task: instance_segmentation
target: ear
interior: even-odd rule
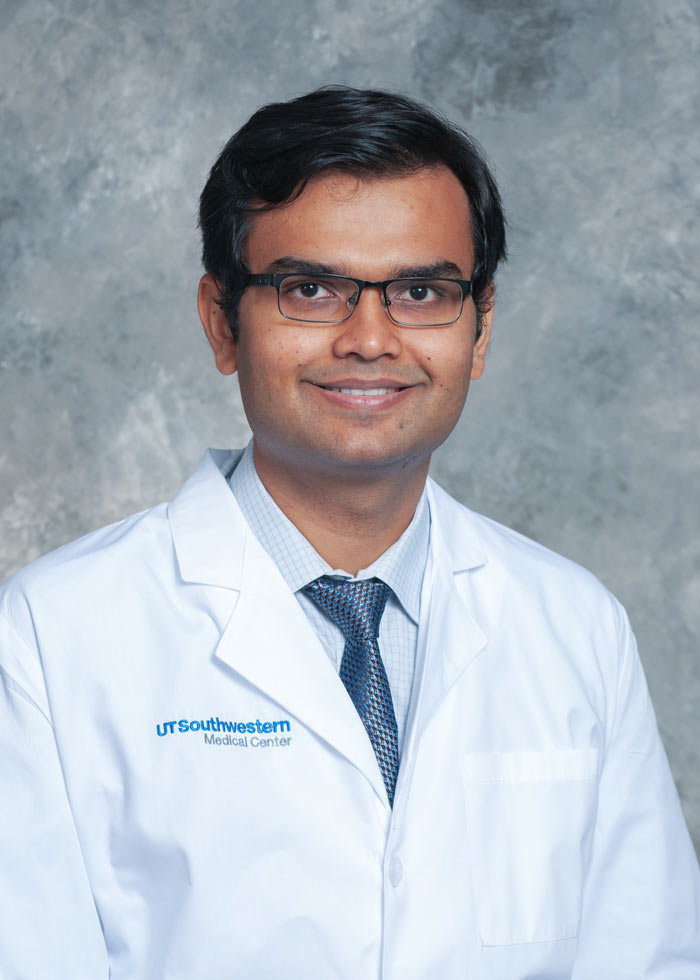
[[[199,316],[209,343],[214,353],[216,367],[222,374],[227,375],[233,374],[237,369],[237,358],[236,345],[231,334],[227,315],[219,304],[220,293],[215,281],[210,274],[206,274],[200,279],[197,301]]]
[[[482,316],[480,324],[481,330],[480,334],[474,345],[471,376],[471,380],[477,380],[482,376],[485,365],[485,357],[490,338],[494,302],[495,290],[493,282],[484,293],[484,300],[488,303],[488,307]]]

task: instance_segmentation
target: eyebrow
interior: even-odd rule
[[[427,265],[395,268],[393,272],[393,278],[430,278],[453,277],[462,279],[464,275],[460,267],[451,261],[443,260]]]
[[[267,271],[271,273],[300,273],[306,275],[340,275],[345,274],[337,269],[322,263],[311,261],[293,256],[285,256],[275,260],[269,264]]]
[[[344,267],[336,267],[290,255],[278,258],[269,264],[267,271],[271,273],[299,273],[303,275],[350,275]],[[446,260],[439,260],[428,265],[394,267],[388,279],[409,278],[431,278],[454,277],[461,279],[464,274],[460,267],[453,262]]]

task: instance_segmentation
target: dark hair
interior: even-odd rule
[[[221,305],[227,314],[234,340],[237,336],[237,310],[244,288],[243,277],[248,271],[241,255],[252,216],[297,198],[312,177],[327,170],[347,173],[363,178],[409,175],[429,166],[444,164],[460,181],[469,199],[475,264],[472,276],[474,300],[480,320],[493,301],[490,288],[499,261],[505,258],[505,221],[497,186],[478,145],[469,135],[433,111],[407,97],[384,91],[328,86],[287,102],[264,105],[231,137],[212,168],[200,199],[199,221],[203,242],[203,265],[219,286]]]

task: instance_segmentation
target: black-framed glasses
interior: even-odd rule
[[[311,323],[341,323],[352,315],[365,288],[374,287],[381,290],[384,308],[391,319],[399,325],[413,327],[443,326],[454,323],[461,315],[465,298],[472,293],[472,281],[458,279],[426,277],[399,278],[382,281],[368,281],[340,275],[286,273],[282,274],[250,274],[245,277],[245,286],[271,286],[277,289],[279,313],[287,319]]]

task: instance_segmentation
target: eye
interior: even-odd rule
[[[394,295],[391,296],[392,302],[416,304],[440,301],[444,296],[444,292],[437,283],[433,282],[415,281],[405,280],[396,282]]]
[[[422,301],[429,298],[431,291],[426,285],[413,285],[407,290],[408,296],[412,301]]]
[[[328,284],[318,280],[306,279],[301,279],[295,278],[284,281],[281,288],[285,296],[291,299],[298,299],[308,301],[330,299],[334,294]]]
[[[327,289],[319,283],[313,282],[301,283],[298,287],[297,287],[301,295],[305,298],[309,299],[321,297],[327,294]]]

